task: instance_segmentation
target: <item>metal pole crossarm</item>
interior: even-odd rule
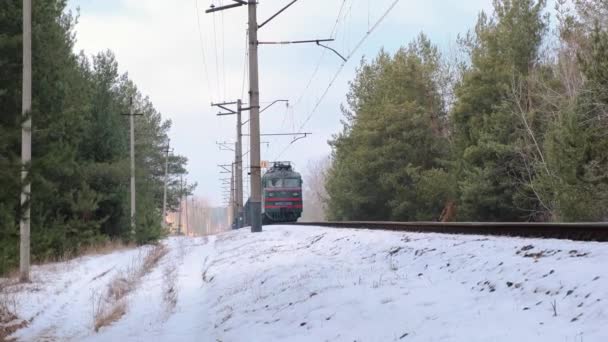
[[[306,138],[308,135],[312,135],[312,133],[300,133],[302,136],[294,138],[291,142],[290,144],[292,144],[297,141],[301,139]]]
[[[237,101],[232,101],[230,102],[215,103],[211,103],[211,106],[216,106],[229,105],[236,104],[239,102]]]
[[[311,40],[289,41],[267,42],[258,42],[258,44],[275,45],[299,44],[308,43],[316,43],[316,45],[320,46],[329,50],[333,52],[345,62],[348,60],[343,56],[336,50],[326,45],[320,43],[323,42],[334,41],[334,39],[318,39],[316,40]]]
[[[300,133],[276,133],[262,134],[259,135],[263,136],[294,136],[302,135],[306,136],[308,135],[312,135],[312,133],[308,132],[304,132]],[[249,134],[244,134],[244,136],[249,136]]]
[[[232,173],[232,165],[234,164],[229,164],[227,165],[217,165],[223,170],[219,172],[221,173],[220,174]]]
[[[237,7],[238,7],[249,4],[248,3],[248,2],[241,0],[232,0],[236,2],[236,3],[228,5],[217,7],[216,7],[212,4],[209,9],[204,12],[206,13],[210,13],[224,10]]]
[[[280,14],[295,3],[296,2],[299,0],[294,0],[292,1],[277,12],[269,18],[263,22],[264,23],[258,25],[258,29],[262,28],[265,25]]]
[[[280,45],[295,44],[314,43],[318,44],[319,42],[323,42],[334,41],[333,37],[328,39],[319,39],[307,40],[287,41],[275,41],[277,42],[270,41],[266,42],[260,41],[258,41],[258,44],[271,45]]]
[[[289,100],[283,99],[279,99],[274,101],[262,109],[260,110],[260,114],[270,107],[276,103],[281,102],[286,102],[286,105],[288,108],[289,104]]]
[[[325,48],[330,50],[340,57],[344,62],[347,62],[347,59],[343,56],[336,50],[328,46],[321,44],[320,41],[317,41],[316,43],[317,45]]]
[[[216,143],[219,147],[220,150],[224,150],[235,151],[235,149],[230,147],[230,145],[233,143],[221,142],[216,142]]]
[[[236,114],[236,111],[233,110],[228,108],[223,105],[217,104],[219,105],[214,105],[225,110],[231,113],[232,114]]]
[[[289,100],[281,99],[280,100],[276,100],[271,103],[262,109],[260,110],[259,114],[260,114],[273,105],[279,102],[286,102],[288,107],[289,105]],[[252,108],[250,107],[246,107],[248,108],[242,108],[242,110],[248,110]],[[250,120],[247,120],[241,124],[244,125],[248,123],[249,121]]]

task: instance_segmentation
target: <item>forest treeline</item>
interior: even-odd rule
[[[423,34],[393,54],[382,51],[372,60],[363,60],[350,87],[343,113],[343,130],[330,141],[332,165],[327,169],[325,206],[327,218],[338,220],[448,220],[471,221],[600,221],[608,219],[608,3],[604,0],[558,0],[554,11],[548,10],[546,0],[494,0],[492,14],[480,12],[475,28],[458,38],[457,53],[446,56]]]
[[[73,253],[91,245],[114,239],[144,243],[156,240],[165,234],[161,224],[161,215],[166,149],[171,122],[162,118],[149,99],[141,94],[128,75],[119,73],[117,61],[111,51],[105,51],[91,57],[74,53],[76,17],[66,10],[66,0],[35,0],[33,4],[32,46],[33,50],[33,98],[31,116],[33,124],[32,143],[32,164],[26,166],[30,171],[31,189],[31,240],[33,260],[46,260]],[[21,143],[22,33],[22,0],[0,1],[0,160],[0,275],[18,265],[19,245]],[[131,111],[143,115],[135,117],[137,210],[135,235],[130,231],[129,176],[129,119],[123,115]],[[187,158],[172,154],[169,158],[169,172],[172,176],[168,189],[168,206],[170,210],[178,205],[179,192],[183,191],[178,184],[179,174],[186,173]]]

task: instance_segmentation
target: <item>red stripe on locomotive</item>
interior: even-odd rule
[[[264,207],[267,209],[277,209],[281,208],[296,209],[303,209],[303,204],[296,204],[294,205],[265,205]]]

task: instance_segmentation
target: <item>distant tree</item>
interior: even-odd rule
[[[323,221],[326,219],[327,203],[328,199],[327,192],[325,188],[325,184],[327,176],[327,172],[330,166],[330,161],[329,156],[314,160],[308,162],[307,168],[303,176],[304,193],[303,197],[304,203],[304,209],[301,220],[304,221]]]

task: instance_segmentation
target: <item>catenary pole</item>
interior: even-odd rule
[[[258,42],[257,35],[258,31],[257,16],[257,5],[256,1],[249,1],[248,4],[249,59],[249,79],[250,89],[249,93],[250,101],[250,146],[251,150],[250,155],[250,187],[251,195],[250,202],[251,210],[250,214],[251,228],[251,232],[262,232],[261,217],[261,179],[260,156],[260,134],[259,111],[259,100],[260,96],[259,91],[258,58]]]
[[[237,142],[236,146],[235,151],[236,191],[236,205],[237,207],[236,228],[241,228],[242,224],[243,212],[243,173],[242,150],[242,104],[240,98],[237,102],[237,121],[236,125],[237,133]]]

